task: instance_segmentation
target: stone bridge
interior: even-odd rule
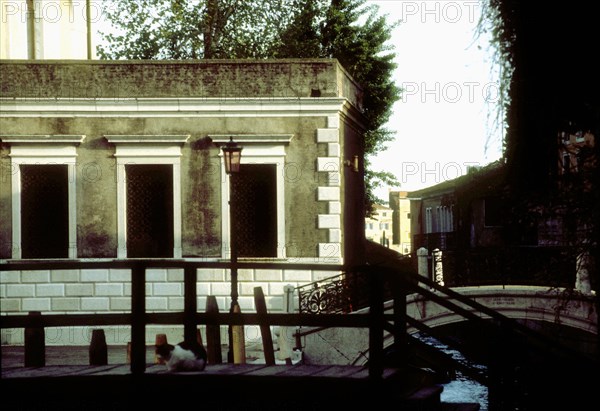
[[[464,287],[456,287],[451,289],[465,296],[510,318],[521,320],[528,320],[549,322],[575,328],[590,333],[596,334],[598,317],[595,305],[595,295],[586,295],[575,291],[558,288],[552,288],[537,286],[495,286]],[[435,327],[463,321],[464,317],[417,294],[407,296],[407,314],[420,321],[430,327]],[[465,306],[469,311],[473,311],[471,307]],[[417,332],[414,328],[408,332]]]
[[[551,288],[539,286],[510,286],[493,285],[473,287],[453,287],[452,290],[496,311],[504,316],[518,320],[541,321],[574,328],[596,335],[598,318],[595,306],[595,295],[559,288]],[[306,363],[351,364],[366,364],[368,357],[368,331],[363,329],[345,328],[329,328],[311,332],[305,329],[306,335],[301,339]],[[430,327],[437,327],[465,321],[464,317],[418,294],[407,295],[407,314]],[[453,300],[451,301],[485,318],[485,315],[475,312],[470,306],[465,306]],[[392,336],[386,333],[385,345],[389,346],[393,341]],[[417,329],[409,326],[408,333],[417,333]],[[392,303],[388,302],[385,307],[391,310]]]

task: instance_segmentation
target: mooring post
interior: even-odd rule
[[[163,345],[168,343],[166,334],[160,333],[161,334],[156,334],[155,339],[155,346],[158,346]],[[159,356],[158,356],[155,351],[154,358],[154,363],[157,364],[164,364],[165,362],[163,358]]]
[[[233,364],[245,364],[246,360],[245,347],[245,340],[244,325],[243,324],[239,325],[231,325],[232,339],[232,345],[231,349],[233,356]],[[233,306],[233,314],[241,314],[241,309],[238,303]]]
[[[90,365],[108,365],[108,356],[106,339],[104,329],[93,329],[92,332],[91,341],[89,349],[89,361]]]

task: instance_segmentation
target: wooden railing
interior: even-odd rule
[[[319,315],[279,313],[264,314],[244,313],[211,313],[198,311],[196,284],[198,280],[198,269],[207,268],[231,269],[233,265],[229,262],[216,262],[177,260],[173,259],[163,260],[130,259],[126,260],[94,261],[63,260],[27,261],[10,261],[0,264],[0,271],[76,269],[131,269],[131,309],[129,313],[68,314],[20,315],[0,315],[0,327],[4,329],[13,328],[37,328],[71,326],[92,326],[125,325],[131,326],[131,374],[143,374],[146,366],[146,350],[145,339],[146,325],[153,324],[184,325],[184,340],[195,339],[198,325],[250,325],[271,326],[360,327],[369,329],[370,358],[369,365],[369,377],[373,379],[381,379],[383,374],[383,335],[384,331],[383,282],[381,274],[368,267],[353,267],[353,272],[359,272],[367,276],[370,293],[369,301],[371,309],[367,314],[323,314]],[[184,269],[184,312],[147,313],[145,303],[146,270],[150,268],[161,268]],[[322,271],[343,272],[348,269],[342,265],[242,262],[234,264],[237,269],[317,270]]]

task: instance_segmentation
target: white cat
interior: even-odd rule
[[[205,368],[207,360],[207,355],[206,351],[202,345],[198,343],[188,343],[184,341],[174,346],[170,344],[162,344],[156,346],[156,354],[165,361],[168,371],[176,372],[177,371],[201,371]]]

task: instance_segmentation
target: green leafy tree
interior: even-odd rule
[[[103,3],[103,13],[111,24],[113,30],[100,33],[104,43],[97,48],[99,57],[105,59],[189,59],[212,58],[267,58],[269,47],[292,19],[298,6],[295,1],[281,0],[194,0],[135,0],[131,1],[111,0]]]
[[[395,68],[393,48],[389,43],[391,31],[397,23],[389,23],[385,16],[378,15],[376,5],[367,6],[365,0],[307,0],[300,12],[281,36],[280,43],[275,45],[272,55],[276,57],[297,57],[304,58],[317,57],[338,59],[342,65],[362,87],[364,92],[364,113],[366,120],[366,130],[364,142],[365,159],[366,199],[367,211],[373,203],[384,201],[375,197],[374,190],[381,186],[393,186],[398,184],[396,176],[389,172],[372,170],[369,157],[384,150],[387,143],[393,140],[393,133],[384,126],[390,118],[392,105],[399,99],[401,90],[393,83],[392,74]]]
[[[400,89],[393,83],[392,74],[395,68],[393,48],[388,42],[395,23],[389,24],[385,16],[378,16],[376,5],[367,6],[366,0],[201,0],[191,2],[182,0],[138,0],[130,2],[120,1],[111,3],[112,7],[107,7],[106,15],[117,33],[103,33],[104,44],[98,47],[99,57],[107,59],[269,58],[336,58],[364,90],[363,113],[366,120],[366,130],[364,142],[367,211],[373,203],[383,201],[375,197],[374,191],[377,187],[398,185],[396,177],[389,172],[372,170],[369,157],[385,149],[387,143],[393,139],[393,133],[384,127],[390,117],[393,104],[400,98]]]

